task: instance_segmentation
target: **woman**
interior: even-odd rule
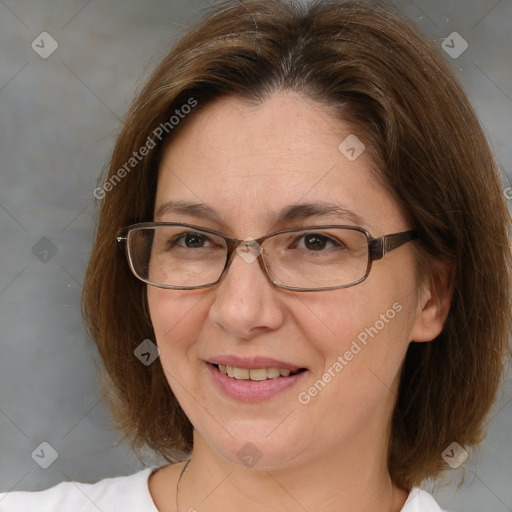
[[[419,488],[422,482],[464,462],[468,449],[483,440],[482,428],[502,376],[511,322],[510,217],[505,206],[496,166],[476,117],[455,76],[430,41],[390,8],[373,3],[325,1],[296,6],[280,0],[223,2],[179,42],[163,60],[133,104],[119,135],[106,181],[94,194],[102,200],[99,226],[86,278],[83,299],[85,320],[103,358],[117,421],[136,448],[146,445],[165,456],[171,464],[90,485],[68,482],[39,493],[12,493],[1,498],[0,510],[63,510],[232,511],[441,511],[431,496]]]

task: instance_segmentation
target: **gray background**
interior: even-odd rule
[[[149,453],[141,463],[109,427],[109,415],[96,383],[95,350],[85,334],[79,311],[80,292],[96,220],[93,193],[99,175],[108,160],[121,119],[136,91],[175,39],[208,5],[206,0],[141,1],[57,0],[0,0],[0,12],[0,266],[0,490],[32,490],[46,488],[63,480],[96,481],[105,477],[129,474],[147,465],[161,462]],[[441,50],[459,76],[483,124],[502,167],[504,190],[511,186],[512,78],[512,0],[395,1],[439,45],[455,30],[470,44],[467,50],[455,60]],[[503,392],[489,420],[489,435],[481,452],[474,453],[467,467],[468,483],[459,490],[439,491],[426,483],[444,507],[458,511],[512,512],[512,384],[510,371]],[[59,45],[54,54],[44,60],[30,46],[43,31],[49,32]],[[58,453],[58,459],[47,469],[40,468],[30,455],[43,442],[48,442]],[[451,472],[459,477],[461,468]]]

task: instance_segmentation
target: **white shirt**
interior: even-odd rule
[[[63,482],[46,490],[31,492],[16,492],[0,493],[0,512],[138,512],[158,512],[150,494],[148,484],[149,476],[159,467],[150,467],[132,475],[105,479],[93,484],[86,484],[75,482]],[[415,487],[411,491],[407,500],[400,512],[444,512],[437,504],[432,496],[425,491]]]

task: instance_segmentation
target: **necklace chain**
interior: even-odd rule
[[[181,472],[179,476],[176,488],[176,508],[177,512],[179,512],[178,500],[178,496],[179,488],[182,478],[185,472],[188,467],[191,460],[192,459],[188,459]]]

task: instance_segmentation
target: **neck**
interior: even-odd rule
[[[380,458],[375,455],[386,451],[377,451],[374,443],[353,444],[342,451],[333,451],[291,464],[262,468],[255,464],[251,469],[229,461],[212,451],[207,442],[196,431],[194,441],[194,448],[189,466],[181,482],[179,493],[179,512],[200,510],[206,512],[229,512],[243,510],[249,512],[261,511],[263,507],[276,511],[291,512],[320,509],[324,512],[399,512],[407,497],[407,492],[394,486],[387,471],[385,456]]]

